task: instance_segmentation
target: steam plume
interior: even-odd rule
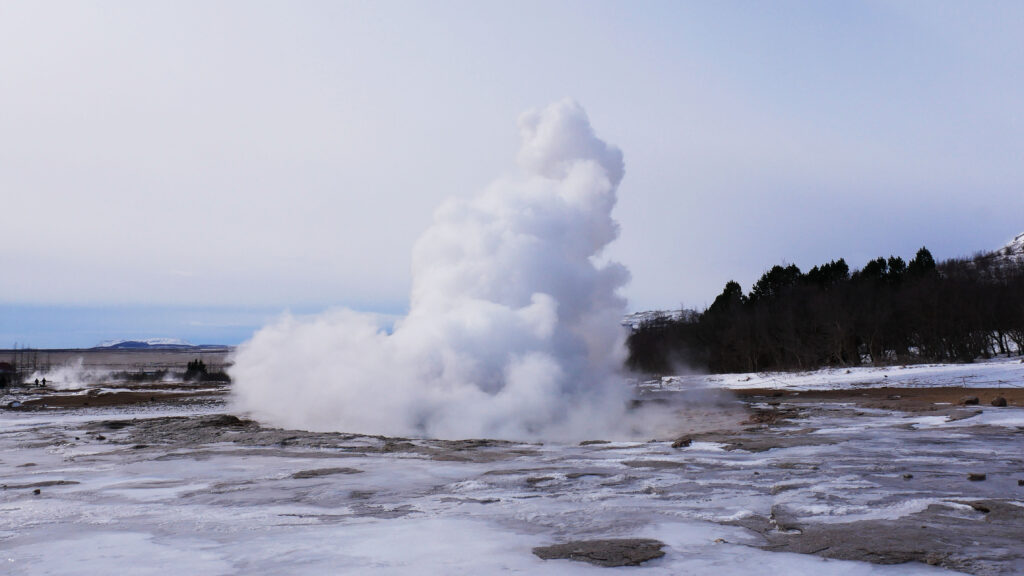
[[[563,439],[620,434],[625,423],[626,390],[620,372],[624,357],[624,332],[620,324],[626,304],[616,291],[628,281],[628,271],[618,263],[597,264],[595,259],[619,231],[611,213],[624,169],[621,151],[597,138],[582,107],[569,99],[523,114],[518,121],[522,142],[518,158],[522,175],[496,181],[475,199],[447,201],[436,211],[433,224],[414,245],[410,313],[387,334],[370,316],[339,309],[308,320],[287,316],[263,329],[238,349],[233,370],[235,408],[272,425],[305,429],[450,438],[481,437],[522,439],[545,438]]]
[[[64,365],[54,367],[44,371],[36,371],[29,376],[28,381],[45,380],[50,388],[61,390],[84,388],[110,379],[111,373],[107,370],[85,367],[84,358],[80,357]]]

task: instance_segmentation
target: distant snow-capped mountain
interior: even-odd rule
[[[151,339],[137,340],[124,339],[114,340],[108,340],[100,343],[96,348],[151,347],[171,346],[174,347],[189,347],[194,346],[190,343],[181,339],[169,338],[149,338]]]
[[[177,350],[200,349],[207,350],[228,348],[227,346],[219,345],[195,345],[182,339],[170,338],[151,338],[142,340],[130,340],[126,339],[118,340],[107,340],[94,347],[94,349],[129,350]]]

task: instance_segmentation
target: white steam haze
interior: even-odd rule
[[[38,379],[41,383],[45,378],[47,387],[63,390],[72,389],[79,389],[108,380],[112,373],[108,370],[84,367],[84,358],[80,357],[64,365],[53,367],[47,370],[39,370],[30,375],[28,380],[32,382]]]
[[[622,264],[598,262],[604,248],[618,236],[618,226],[611,214],[624,170],[622,152],[596,137],[585,112],[575,101],[566,100],[522,114],[518,123],[522,141],[518,157],[521,174],[495,181],[481,195],[468,200],[450,199],[436,210],[433,223],[414,245],[410,312],[387,333],[373,316],[339,309],[307,320],[288,315],[261,330],[238,349],[231,375],[234,381],[233,407],[271,425],[310,430],[448,438],[569,439],[625,435],[636,426],[626,415],[628,389],[623,379],[625,302],[618,292],[630,278]]]

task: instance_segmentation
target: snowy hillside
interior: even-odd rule
[[[993,257],[1000,261],[1024,263],[1024,233],[1017,235],[1017,236],[1003,247],[993,253]]]
[[[643,324],[658,320],[678,320],[688,311],[680,310],[654,310],[652,311],[646,311],[636,312],[628,315],[623,318],[621,324],[634,330],[638,329]]]
[[[1017,266],[1024,265],[1024,233],[1018,235],[1012,240],[1002,247],[993,251],[980,253],[974,256],[968,264],[977,266],[983,269],[994,270],[998,270]]]

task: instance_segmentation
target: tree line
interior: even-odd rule
[[[641,324],[628,338],[630,369],[651,373],[674,373],[686,367],[704,368],[713,373],[813,369],[826,366],[927,362],[968,362],[997,354],[1024,354],[1024,260],[1002,260],[983,253],[969,259],[953,259],[937,264],[927,248],[921,248],[909,263],[895,256],[874,259],[853,272],[843,258],[817,266],[804,273],[796,265],[772,266],[745,295],[740,285],[732,280],[706,310],[659,317]]]

